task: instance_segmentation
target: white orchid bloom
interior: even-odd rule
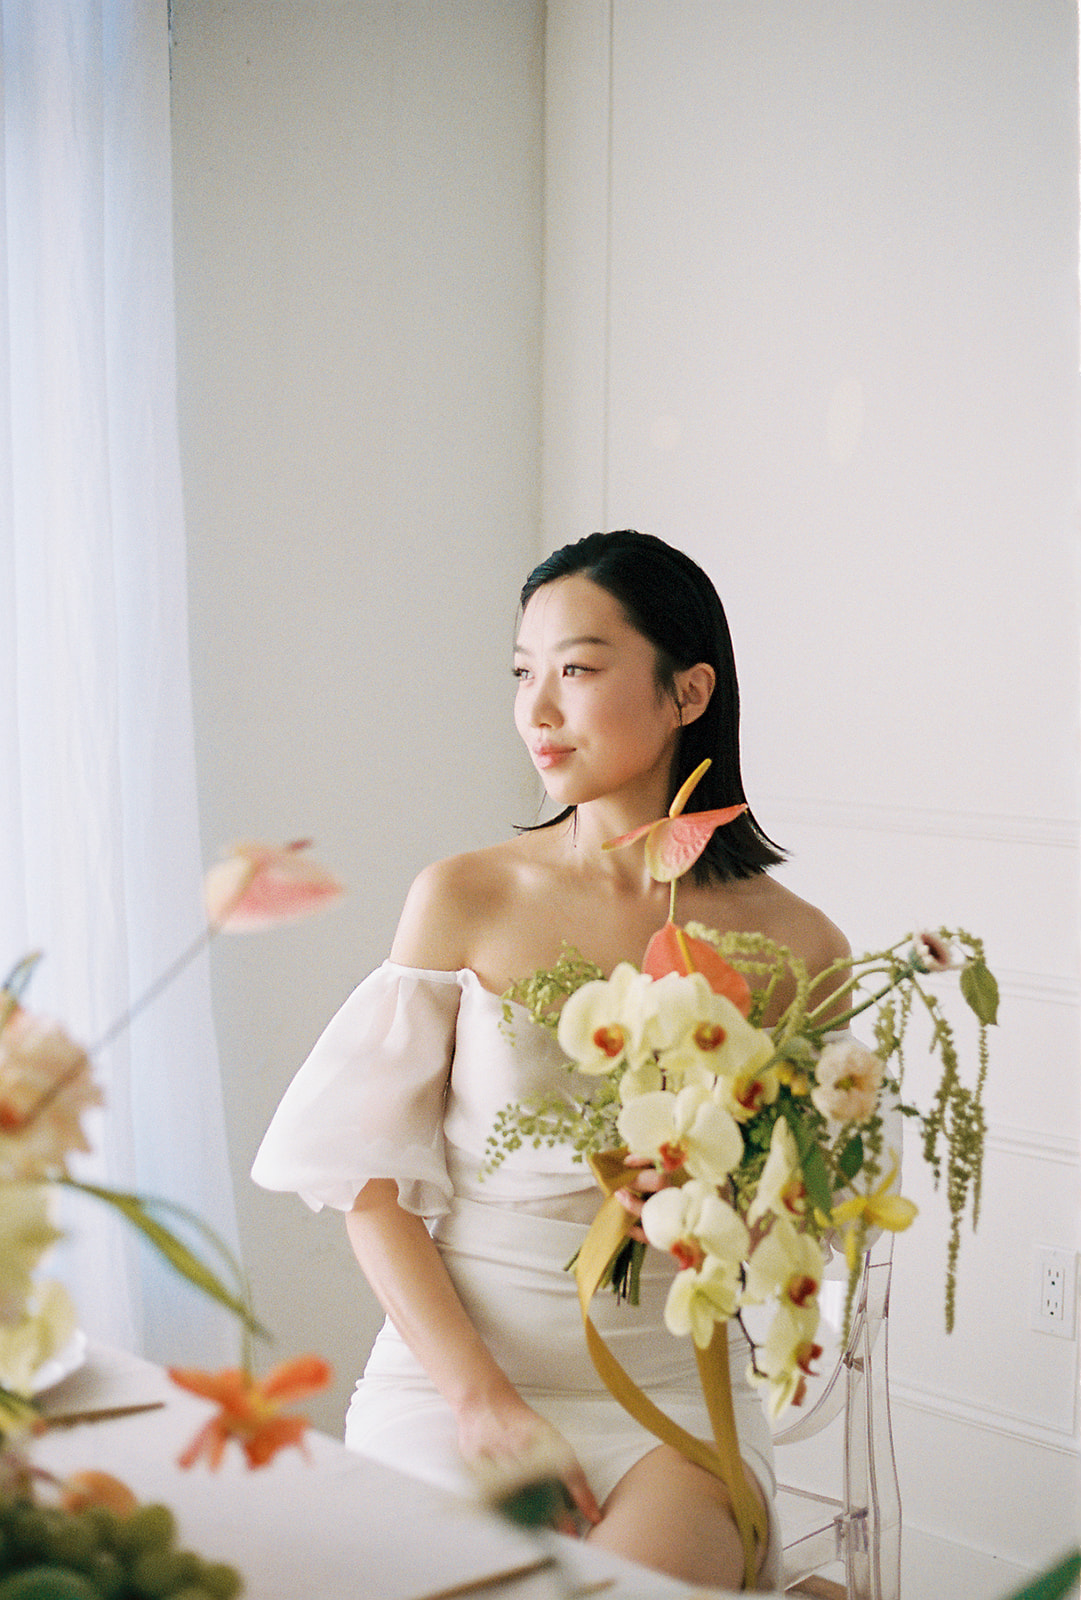
[[[637,1155],[648,1155],[670,1173],[685,1167],[691,1176],[716,1185],[724,1182],[743,1155],[743,1138],[732,1116],[705,1090],[692,1084],[675,1093],[663,1090],[642,1094],[623,1106],[617,1121],[619,1133],[630,1150]]]
[[[558,1041],[564,1052],[584,1074],[600,1075],[609,1072],[625,1060],[633,1067],[643,1059],[641,990],[650,983],[629,963],[619,963],[609,978],[587,982],[568,998],[560,1014],[558,1026]]]
[[[750,1076],[766,1066],[774,1056],[774,1044],[769,1034],[749,1024],[734,1004],[725,996],[715,993],[700,972],[680,981],[692,986],[689,998],[693,1003],[685,1006],[682,1029],[662,1048],[661,1065],[668,1074],[679,1074],[686,1082],[704,1082],[707,1086],[719,1077],[730,1079]]]
[[[811,1373],[811,1365],[823,1352],[814,1339],[818,1323],[818,1309],[816,1304],[802,1309],[783,1303],[774,1317],[765,1342],[755,1352],[756,1369],[750,1372],[751,1381],[768,1383],[769,1395],[767,1408],[771,1417],[776,1420],[791,1403],[800,1404],[806,1389],[806,1379]]]
[[[759,1304],[776,1296],[780,1301],[801,1309],[813,1305],[817,1308],[817,1295],[821,1284],[824,1264],[821,1248],[811,1234],[799,1230],[784,1217],[778,1217],[767,1235],[757,1245],[748,1261],[744,1297],[748,1304]]]
[[[774,1124],[767,1161],[759,1180],[754,1199],[747,1212],[747,1221],[752,1226],[769,1212],[782,1217],[800,1216],[805,1209],[806,1197],[795,1138],[785,1118],[781,1115]]]
[[[659,1054],[673,1050],[694,1025],[703,1005],[702,990],[711,994],[707,981],[699,974],[668,972],[659,978],[649,980],[649,987],[643,994],[643,1016],[644,1038],[651,1050]]]
[[[664,1086],[664,1076],[656,1060],[651,1057],[638,1065],[628,1068],[620,1079],[619,1086],[620,1101],[625,1104],[641,1095],[661,1090]]]
[[[748,1230],[732,1206],[718,1196],[713,1186],[693,1179],[681,1187],[667,1187],[650,1196],[644,1203],[641,1220],[648,1242],[674,1255],[682,1267],[701,1266],[707,1254],[739,1265],[746,1258],[750,1243]]]
[[[725,1321],[735,1313],[739,1299],[739,1263],[707,1255],[700,1266],[688,1268],[678,1273],[670,1288],[664,1313],[666,1326],[677,1338],[691,1334],[697,1347],[703,1350],[709,1346],[716,1323]]]

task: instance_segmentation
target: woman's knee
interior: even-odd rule
[[[636,1463],[617,1484],[604,1505],[601,1523],[589,1534],[591,1539],[616,1553],[685,1582],[740,1588],[743,1580],[744,1562],[743,1544],[724,1483],[668,1446],[659,1446]]]

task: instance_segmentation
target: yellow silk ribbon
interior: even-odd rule
[[[625,1410],[658,1438],[723,1481],[728,1492],[743,1547],[745,1588],[753,1588],[757,1572],[757,1552],[764,1547],[768,1525],[763,1506],[750,1487],[740,1454],[733,1407],[728,1357],[727,1324],[717,1323],[708,1349],[696,1349],[701,1384],[714,1436],[715,1446],[695,1437],[663,1413],[633,1381],[602,1339],[590,1316],[590,1304],[635,1220],[613,1195],[616,1189],[632,1182],[639,1169],[625,1167],[625,1152],[606,1152],[589,1160],[605,1197],[576,1258],[575,1273],[587,1346],[596,1369],[609,1391]]]

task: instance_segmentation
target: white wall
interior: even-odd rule
[[[993,1061],[985,1219],[963,1248],[958,1332],[940,1334],[941,1204],[933,1199],[900,1248],[892,1357],[906,1518],[1025,1565],[1042,1559],[1077,1524],[1076,1346],[1028,1330],[1031,1246],[1078,1246],[1076,483],[1076,21],[1068,0],[554,0],[548,5],[544,441],[540,463],[541,4],[484,0],[465,5],[174,0],[175,169],[183,431],[203,825],[208,854],[238,836],[313,836],[354,893],[324,920],[215,950],[216,1002],[243,1238],[259,1307],[286,1349],[328,1349],[343,1375],[321,1418],[334,1427],[377,1320],[335,1222],[252,1188],[246,1168],[281,1089],[338,1000],[384,954],[408,880],[425,859],[498,836],[529,811],[534,791],[511,734],[504,677],[516,585],[540,549],[598,526],[639,525],[680,542],[715,574],[732,619],[744,688],[746,778],[762,821],[795,852],[788,881],[830,909],[860,948],[920,922],[960,920],[986,936],[1005,994]]]
[[[312,1409],[335,1431],[378,1322],[374,1305],[353,1263],[339,1218],[311,1216],[295,1199],[258,1192],[246,1176],[258,1141],[285,1084],[348,989],[385,956],[407,885],[424,861],[494,839],[532,815],[536,792],[511,724],[509,658],[517,588],[538,554],[542,22],[534,0],[476,0],[457,8],[397,0],[334,3],[174,0],[174,145],[183,459],[190,546],[192,638],[203,835],[209,858],[239,837],[312,838],[352,891],[347,903],[318,921],[214,948],[213,968],[231,1150],[245,1255],[258,1308],[286,1352],[317,1347],[339,1366],[334,1396]]]
[[[942,1333],[943,1208],[910,1158],[905,1178],[924,1215],[899,1244],[891,1350],[904,1513],[912,1524],[1024,1565],[1041,1562],[1064,1544],[1080,1523],[1076,1343],[1030,1331],[1031,1257],[1036,1244],[1079,1247],[1077,491],[1077,22],[1068,0],[905,0],[550,0],[548,18],[544,523],[550,545],[582,527],[635,525],[680,543],[714,574],[730,615],[744,690],[744,775],[759,819],[794,855],[786,879],[841,922],[858,950],[883,945],[922,923],[960,923],[983,935],[1003,986],[1002,1024],[993,1041],[984,1208],[979,1234],[963,1241],[957,1332]]]

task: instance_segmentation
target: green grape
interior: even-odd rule
[[[0,1580],[0,1600],[99,1600],[98,1593],[86,1576],[58,1566],[34,1565]]]
[[[86,1569],[86,1574],[93,1585],[96,1594],[100,1600],[120,1600],[128,1591],[127,1581],[124,1569],[115,1553],[99,1546]]]
[[[53,1526],[49,1554],[59,1565],[68,1566],[83,1571],[87,1570],[99,1546],[97,1531],[91,1519],[80,1513],[61,1514]]]
[[[81,1515],[93,1529],[99,1548],[110,1550],[116,1549],[116,1534],[121,1521],[114,1512],[102,1506],[92,1505],[85,1508]]]
[[[186,1550],[175,1551],[175,1559],[177,1567],[177,1585],[181,1588],[186,1585],[201,1586],[204,1564],[203,1559],[194,1552]]]
[[[175,1535],[175,1519],[170,1509],[162,1504],[148,1504],[140,1506],[118,1522],[115,1538],[117,1549],[130,1554],[169,1547]]]
[[[128,1576],[130,1585],[146,1600],[162,1600],[186,1579],[181,1557],[175,1552],[161,1547],[141,1551],[136,1557],[129,1570]]]
[[[243,1582],[237,1570],[228,1564],[220,1562],[208,1562],[203,1565],[200,1581],[204,1591],[215,1600],[233,1600],[242,1592]]]
[[[13,1563],[21,1565],[49,1553],[52,1537],[52,1529],[46,1510],[27,1504],[15,1507],[7,1529]]]

